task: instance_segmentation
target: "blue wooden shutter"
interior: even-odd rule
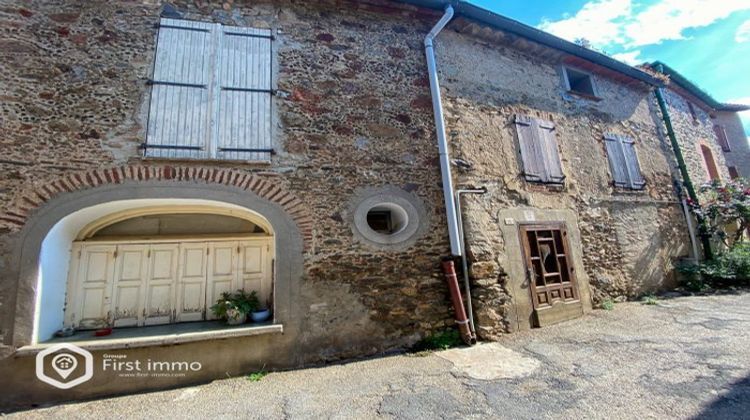
[[[271,31],[266,29],[246,28],[224,26],[219,36],[220,42],[217,78],[216,104],[218,112],[216,116],[215,147],[216,156],[221,159],[242,160],[270,160],[272,146],[271,137],[272,132],[271,109],[272,81],[272,44]]]
[[[212,33],[212,24],[207,23],[172,19],[161,19],[158,36],[153,75],[145,155],[150,157],[171,158],[202,158],[207,156],[207,146],[210,136],[210,117],[211,113],[210,88],[215,51]]]

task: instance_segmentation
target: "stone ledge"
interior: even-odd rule
[[[215,330],[211,331],[190,332],[144,337],[99,340],[77,341],[70,343],[86,350],[92,351],[124,349],[177,344],[208,340],[272,334],[283,334],[283,324],[273,324],[269,325]],[[16,357],[34,355],[45,349],[61,343],[57,342],[50,342],[20,347],[12,354]]]

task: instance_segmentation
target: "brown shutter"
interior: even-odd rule
[[[624,153],[620,143],[620,139],[616,135],[610,134],[605,134],[605,145],[613,179],[614,185],[618,187],[628,187],[630,184],[630,180],[628,176]]]
[[[638,158],[636,153],[634,141],[627,138],[620,138],[621,142],[627,170],[630,180],[630,188],[635,189],[641,189],[645,185],[645,181],[643,178],[639,164]]]
[[[633,189],[640,189],[645,185],[645,181],[642,175],[633,140],[616,134],[607,133],[604,137],[609,161],[615,186]]]
[[[536,120],[530,117],[522,115],[516,115],[515,120],[515,124],[520,148],[520,152],[523,165],[522,173],[527,181],[538,182],[546,182],[547,176],[545,170],[539,143],[539,138]]]
[[[715,124],[713,128],[717,138],[717,141],[721,148],[725,152],[730,152],[731,150],[726,133],[724,126]]]
[[[736,179],[740,177],[737,168],[734,166],[729,166],[728,169],[729,174],[731,179]]]
[[[554,183],[558,184],[563,182],[565,178],[562,169],[555,132],[555,128],[552,122],[541,120],[534,120],[538,125],[537,132],[539,136],[543,163],[547,174],[545,182]]]

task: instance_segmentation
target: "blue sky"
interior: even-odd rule
[[[658,59],[668,64],[720,101],[750,104],[750,0],[515,0],[471,0],[477,5],[570,40],[582,37],[588,39],[594,47],[630,65]],[[742,114],[746,132],[750,138],[750,111]]]

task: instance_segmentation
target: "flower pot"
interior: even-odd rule
[[[243,314],[236,318],[228,318],[226,322],[227,322],[228,325],[239,325],[245,323],[247,320],[247,314]]]
[[[236,310],[227,310],[227,316],[226,323],[229,325],[237,325],[245,323],[247,320],[247,313],[242,313]]]
[[[253,322],[262,322],[268,320],[270,317],[271,313],[270,309],[264,309],[266,310],[253,311],[251,315]]]

